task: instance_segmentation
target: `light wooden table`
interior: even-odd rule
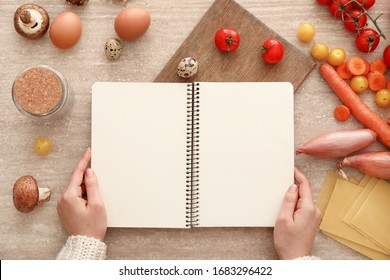
[[[115,17],[124,5],[118,0],[91,0],[87,6],[78,8],[67,5],[64,0],[39,0],[33,1],[45,7],[52,19],[61,12],[70,10],[80,14],[83,24],[83,34],[80,42],[73,49],[61,50],[53,47],[48,35],[37,41],[27,41],[15,32],[13,26],[13,15],[16,9],[27,1],[1,0],[0,5],[0,132],[0,259],[54,259],[67,237],[59,221],[56,210],[56,200],[62,192],[75,165],[90,142],[91,128],[91,85],[96,81],[152,81],[209,7],[212,0],[159,0],[129,1],[127,5],[142,6],[151,11],[152,21],[149,31],[138,41],[125,43],[121,59],[109,62],[105,57],[103,47],[106,40],[115,36],[113,25]],[[274,249],[271,228],[208,228],[189,230],[161,229],[107,229],[108,259],[277,259]],[[350,56],[357,53],[354,43],[354,35],[344,30],[340,21],[331,17],[325,6],[318,5],[312,0],[291,1],[287,0],[270,1],[266,0],[236,0],[240,4],[305,53],[309,53],[311,43],[301,43],[296,36],[297,26],[303,22],[312,22],[317,28],[316,40],[322,40],[332,47],[343,47]],[[75,101],[72,111],[64,118],[53,123],[41,124],[33,122],[19,113],[14,106],[11,97],[11,87],[16,75],[25,68],[41,64],[49,64],[61,71],[72,85],[75,95]],[[339,103],[338,99],[330,90],[325,81],[321,79],[316,67],[297,91],[295,97],[295,141],[297,147],[314,136],[327,131],[362,127],[354,118],[345,123],[338,123],[332,116],[334,106]],[[12,200],[12,188],[16,179],[25,174],[34,175],[41,184],[52,188],[52,200],[28,214],[22,214],[15,210]],[[296,158],[296,164],[312,182],[314,195],[316,197],[327,170],[335,168],[335,160],[323,160],[301,155]],[[364,256],[319,233],[316,239],[313,253],[325,259],[366,259]],[[379,23],[390,39],[390,7],[387,0],[378,0],[372,11],[373,15],[384,13]],[[39,157],[34,153],[32,145],[34,139],[41,136],[50,137],[54,143],[54,150],[48,157]],[[383,42],[374,54],[363,55],[369,60],[380,56],[387,43]],[[372,96],[365,94],[364,98],[368,104],[374,106]],[[388,117],[388,111],[381,110],[382,117]],[[373,148],[384,149],[378,142]],[[350,172],[358,177],[362,174]]]

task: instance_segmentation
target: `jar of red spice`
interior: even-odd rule
[[[49,121],[54,120],[62,116],[68,111],[71,106],[71,92],[67,81],[61,73],[50,66],[44,65],[33,67],[25,70],[17,76],[13,84],[12,91],[12,97],[15,105],[20,112],[29,117],[36,119],[41,119]]]

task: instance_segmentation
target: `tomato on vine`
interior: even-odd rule
[[[360,9],[360,8],[359,4],[364,5],[362,6],[367,10],[372,7],[375,3],[375,0],[356,0],[353,4],[354,8],[359,9]],[[357,2],[360,4],[355,3]]]
[[[365,27],[367,22],[367,15],[360,10],[355,9],[350,11],[346,11],[344,15],[344,27],[348,30],[354,33],[356,33],[361,30]]]
[[[387,67],[390,67],[390,45],[386,45],[388,46],[384,49],[383,54],[383,60]]]
[[[329,5],[329,11],[331,15],[337,18],[342,18],[344,13],[347,11],[349,11],[353,9],[352,2],[349,0],[332,0],[330,4]]]
[[[361,51],[367,53],[372,52],[376,49],[378,45],[380,40],[380,36],[377,31],[373,30],[374,29],[367,28],[360,32],[356,38],[356,39],[355,43],[357,48]]]
[[[240,43],[240,37],[239,33],[235,30],[231,28],[221,28],[216,32],[215,39],[215,44],[218,49],[223,52],[232,52],[237,49]]]
[[[265,62],[269,64],[275,64],[277,63],[283,58],[284,54],[284,48],[281,42],[273,38],[272,38],[265,41],[262,46],[262,57]]]
[[[317,4],[318,3],[322,5],[327,5],[332,1],[330,0],[317,0]]]

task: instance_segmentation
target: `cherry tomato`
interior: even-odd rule
[[[388,45],[384,50],[383,55],[383,59],[387,67],[390,67],[390,45]]]
[[[386,89],[382,89],[378,91],[375,96],[375,101],[378,106],[383,108],[390,107],[390,90]]]
[[[366,77],[364,76],[355,76],[351,79],[350,84],[351,88],[357,93],[359,94],[367,90],[368,86],[368,81]]]
[[[34,148],[35,152],[39,155],[44,156],[48,154],[52,151],[52,144],[49,138],[45,137],[40,137],[42,138],[37,138],[34,143]]]
[[[359,3],[362,4],[365,9],[367,10],[372,7],[375,3],[375,0],[355,0]],[[356,3],[354,2],[353,4],[354,8],[359,9],[360,9],[360,6]]]
[[[375,50],[379,43],[380,39],[378,32],[372,29],[367,28],[360,32],[356,38],[356,39],[355,43],[357,48],[362,52],[367,53],[372,52]]]
[[[348,30],[352,32],[356,33],[361,30],[365,27],[367,22],[367,18],[366,14],[362,13],[362,11],[358,10],[352,10],[350,11],[346,11],[344,15],[344,27]]]
[[[317,3],[323,5],[327,5],[332,1],[330,0],[317,0]]]
[[[331,50],[328,56],[328,63],[333,66],[338,66],[342,64],[345,60],[346,58],[346,54],[344,50],[340,48],[335,48]]]
[[[324,43],[320,42],[316,42],[312,47],[311,50],[311,54],[313,58],[319,61],[323,60],[328,57],[329,51],[329,50],[328,46]]]
[[[225,52],[232,52],[237,49],[240,43],[240,37],[239,33],[235,30],[231,28],[221,28],[216,32],[215,37],[215,44],[220,51]]]
[[[262,46],[262,57],[265,62],[269,64],[275,64],[277,63],[283,58],[284,54],[284,50],[283,46],[281,42],[273,38],[266,40]]]
[[[345,12],[346,11],[352,10],[353,6],[352,7],[352,2],[349,0],[332,0],[329,6],[329,11],[331,15],[337,18],[342,18],[342,16]]]
[[[312,40],[315,34],[315,30],[314,26],[310,23],[304,23],[299,26],[297,34],[299,39],[304,42],[307,42]]]

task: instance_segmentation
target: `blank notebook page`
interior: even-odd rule
[[[108,227],[186,227],[186,172],[187,84],[120,83],[94,83],[92,90],[92,167],[96,172],[107,212]]]
[[[294,158],[293,99],[293,86],[289,83],[200,83],[200,119],[199,194],[199,226],[273,226],[279,211],[286,190],[293,181]]]

